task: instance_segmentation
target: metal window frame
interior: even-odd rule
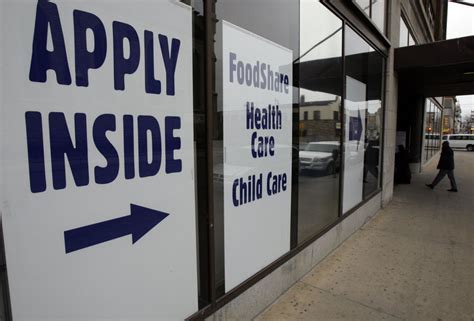
[[[383,140],[385,136],[383,130],[381,139],[382,153],[380,153],[380,177],[378,188],[356,205],[345,213],[342,212],[343,190],[343,181],[344,164],[342,160],[344,156],[344,150],[343,146],[345,134],[344,117],[346,87],[345,74],[345,25],[349,26],[375,50],[381,54],[384,59],[382,83],[382,124],[385,131],[385,90],[386,60],[391,43],[359,7],[351,1],[352,10],[359,10],[346,16],[346,8],[341,12],[335,3],[345,3],[337,1],[319,0],[342,21],[342,66],[341,70],[342,82],[341,111],[339,115],[341,123],[341,160],[339,180],[339,202],[338,207],[339,214],[337,219],[315,234],[298,244],[297,239],[298,217],[298,204],[294,201],[294,192],[292,187],[291,225],[290,230],[291,242],[289,251],[219,298],[216,293],[215,264],[214,200],[213,171],[213,158],[208,156],[208,203],[209,237],[210,283],[210,304],[204,307],[190,316],[185,320],[202,320],[208,317],[257,283],[309,246],[381,193],[383,177]],[[204,14],[206,34],[205,38],[206,48],[206,108],[208,153],[213,156],[213,136],[215,104],[214,51],[214,40],[216,15],[215,6],[216,0],[204,0]],[[364,23],[369,25],[362,28],[357,27],[361,22],[354,23],[348,20],[352,17],[360,15],[362,13],[365,17]],[[299,134],[293,136],[293,142],[299,138]],[[363,34],[365,30],[370,30],[369,35]],[[387,18],[387,6],[385,6],[385,18]],[[387,19],[385,20],[385,30],[387,25]]]
[[[390,46],[391,48],[391,42],[386,36],[357,4],[353,0],[349,1],[331,0],[319,0],[323,4],[342,20],[350,26],[366,41],[377,51],[381,53],[384,57],[388,57]],[[385,8],[385,18],[384,20],[385,28],[387,31],[387,9],[390,5],[391,0],[387,0]]]
[[[381,98],[382,117],[381,121],[383,128],[380,139],[381,151],[379,154],[379,178],[377,184],[377,189],[370,193],[364,198],[364,191],[362,191],[362,202],[369,200],[382,190],[383,185],[384,155],[384,148],[385,128],[386,106],[385,91],[387,70],[386,69],[387,65],[386,61],[387,57],[380,52],[369,43],[367,44],[377,52],[382,55],[383,60],[382,69],[383,77],[382,75]],[[348,27],[365,41],[366,41],[365,37],[362,37],[359,30],[354,29],[354,27],[348,24],[347,25],[344,20],[343,31],[343,84],[343,94],[342,101],[343,105],[342,110],[342,120],[341,125],[342,133],[341,146],[344,146],[345,128],[344,124],[345,116],[346,82],[346,75],[345,71],[346,67],[345,42],[345,32],[346,26]],[[340,175],[341,182],[340,183],[340,217],[345,215],[342,210],[343,201],[344,183],[343,175]],[[359,208],[358,204],[346,212],[351,214],[354,208]],[[341,161],[341,173],[344,173],[344,163]],[[342,160],[344,156],[344,148],[342,148],[342,156]]]

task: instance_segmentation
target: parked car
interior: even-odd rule
[[[446,135],[442,137],[444,142],[445,141],[449,141],[450,147],[454,148],[458,148],[465,149],[468,151],[474,151],[474,134],[449,134],[451,135]]]
[[[306,145],[304,150],[299,151],[299,162],[301,171],[315,171],[324,172],[328,174],[334,173],[335,171],[339,170],[339,160],[338,160],[340,153],[340,143],[336,141],[324,141],[320,142],[311,142]]]

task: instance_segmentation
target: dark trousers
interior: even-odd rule
[[[434,186],[436,186],[447,174],[450,181],[452,190],[453,189],[457,189],[457,187],[453,172],[453,170],[445,170],[441,169],[435,178],[432,184]]]

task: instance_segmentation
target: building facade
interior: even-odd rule
[[[249,319],[258,314],[393,199],[395,146],[402,144],[409,150],[416,171],[439,151],[444,124],[442,99],[411,90],[411,81],[395,69],[395,48],[426,44],[445,39],[447,1],[423,0],[357,0],[347,1],[287,0],[147,1],[110,8],[103,0],[71,5],[66,1],[25,0],[21,5],[1,0],[2,18],[1,78],[2,186],[2,221],[6,255],[3,288],[4,316],[21,319],[52,318],[93,320],[107,318],[136,320],[165,319]],[[131,217],[156,215],[154,222],[141,223],[139,231],[123,230],[135,225],[127,217],[107,216],[129,206]],[[445,98],[444,105],[455,113],[446,121],[450,131],[458,127],[455,98]],[[44,267],[31,266],[39,256],[47,258]],[[123,240],[132,234],[133,249]],[[42,235],[30,226],[41,226],[46,231]]]
[[[462,112],[459,104],[456,97],[444,97],[443,102],[443,134],[455,134],[460,132],[462,119]]]

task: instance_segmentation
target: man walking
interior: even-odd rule
[[[437,168],[439,172],[431,184],[426,184],[426,186],[433,189],[447,174],[451,184],[451,188],[447,191],[454,192],[458,192],[456,183],[453,172],[454,168],[454,154],[447,141],[444,141],[442,145],[442,150],[439,162]]]

